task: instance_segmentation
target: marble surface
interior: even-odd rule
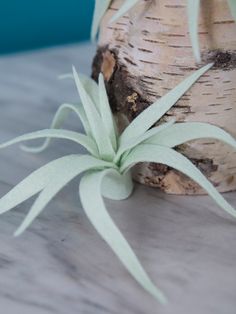
[[[236,314],[236,221],[223,212],[207,196],[195,197],[168,196],[157,190],[137,185],[134,194],[129,200],[119,202],[105,201],[110,213],[131,244],[148,273],[169,298],[169,304],[165,307],[161,306],[140,287],[127,272],[90,224],[82,210],[78,195],[78,178],[61,191],[29,229],[19,238],[13,238],[12,234],[27,212],[33,200],[29,200],[8,213],[0,217],[0,313],[15,314],[78,314],[133,314]],[[73,63],[82,72],[89,73],[91,60],[96,48],[88,44],[80,46],[61,47],[29,53],[0,57],[0,142],[23,133],[47,127],[60,103],[77,100],[77,95],[72,81],[61,81],[56,79],[59,74],[69,72]],[[78,147],[66,142],[54,141],[47,151],[39,155],[31,155],[23,152],[16,146],[0,151],[0,196],[5,193],[34,169],[59,156],[78,151]],[[81,129],[75,117],[71,116],[66,126],[75,129]],[[236,207],[236,193],[230,193],[224,196]]]

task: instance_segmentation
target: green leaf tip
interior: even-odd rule
[[[100,114],[90,96],[86,90],[80,79],[78,74],[74,66],[72,68],[75,82],[85,113],[88,120],[89,127],[91,131],[92,136],[96,143],[100,154],[101,158],[111,161],[115,157],[115,152],[110,139],[103,122]]]
[[[193,52],[196,60],[199,64],[201,61],[201,57],[199,45],[198,32],[198,23],[200,4],[200,0],[188,0],[187,7],[188,21],[190,38],[191,40]]]
[[[62,104],[57,111],[55,115],[51,124],[50,128],[49,133],[52,129],[51,134],[58,132],[60,135],[60,132],[56,131],[52,131],[55,129],[60,129],[68,116],[70,112],[71,112],[75,113],[80,120],[84,128],[86,134],[89,136],[91,135],[90,132],[87,119],[84,112],[83,108],[80,106],[72,104]],[[33,153],[39,153],[43,151],[48,147],[53,136],[47,136],[47,137],[41,146],[28,146],[22,145],[21,148],[25,151]],[[87,138],[89,142],[92,139],[88,138]],[[95,150],[97,150],[96,148],[95,146]]]
[[[110,21],[110,23],[112,23],[116,21],[124,15],[136,5],[140,0],[125,0],[123,4],[120,8],[113,16]]]
[[[104,15],[109,7],[112,0],[95,0],[95,6],[94,11],[92,24],[91,31],[91,40],[94,41],[95,41],[101,21]]]
[[[143,144],[134,148],[128,156],[123,162],[121,166],[121,171],[127,171],[133,165],[137,163],[144,162],[152,162],[164,164],[177,170],[181,172],[189,177],[201,186],[212,198],[219,206],[232,216],[236,218],[236,211],[221,195],[205,176],[201,172],[197,167],[192,164],[186,157],[172,149],[161,145]]]
[[[198,79],[211,68],[213,64],[209,64],[194,72],[164,96],[153,103],[131,122],[121,135],[118,134],[116,125],[110,108],[103,75],[100,73],[98,84],[89,78],[79,75],[73,66],[72,75],[81,100],[81,105],[65,104],[60,106],[52,122],[50,129],[38,131],[21,136],[0,145],[0,149],[24,141],[29,141],[40,138],[46,139],[41,146],[25,147],[24,149],[35,153],[43,151],[49,144],[50,139],[54,138],[73,141],[87,149],[88,155],[71,154],[52,161],[35,171],[0,199],[0,213],[6,212],[33,196],[38,195],[33,205],[20,226],[15,233],[15,237],[22,234],[64,186],[83,172],[79,188],[79,193],[83,207],[90,221],[101,236],[107,243],[132,276],[142,287],[162,304],[166,304],[166,297],[153,283],[130,246],[107,212],[102,196],[115,200],[123,200],[130,196],[134,188],[130,169],[133,165],[140,162],[153,162],[162,163],[174,168],[188,176],[202,187],[220,207],[236,218],[236,211],[223,197],[209,181],[192,162],[173,148],[188,141],[200,138],[212,138],[223,142],[236,149],[236,142],[234,138],[221,128],[206,123],[194,122],[177,123],[173,120],[153,127],[175,104]],[[70,112],[75,113],[83,125],[85,134],[61,129],[62,125]]]
[[[159,99],[151,105],[133,120],[123,132],[120,137],[120,143],[122,144],[126,142],[135,137],[140,136],[148,130],[155,123],[169,110],[175,105],[175,104],[187,91],[199,78],[213,66],[213,63],[210,63],[196,71],[195,71],[173,89],[165,95]]]
[[[234,0],[228,0],[228,2],[231,13],[235,20],[236,22],[236,1]]]
[[[89,219],[97,231],[112,249],[123,264],[127,269],[140,284],[141,286],[151,294],[164,305],[167,301],[163,293],[154,285],[145,271],[128,243],[112,220],[105,207],[101,194],[101,187],[103,178],[112,170],[105,170],[101,172],[93,172],[84,176],[81,181],[80,186],[80,198],[84,209]],[[93,198],[90,197],[92,193]]]

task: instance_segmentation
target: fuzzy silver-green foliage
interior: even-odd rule
[[[188,20],[190,37],[192,45],[194,55],[197,62],[201,62],[201,56],[199,44],[198,33],[198,21],[200,8],[200,4],[201,4],[200,0],[187,0],[187,8]],[[231,13],[235,20],[236,22],[236,0],[227,0]]]
[[[235,20],[236,20],[236,1],[234,0],[228,0],[229,8],[230,6],[231,13]]]
[[[50,129],[42,130],[21,136],[0,145],[0,149],[24,141],[42,138],[46,138],[45,142],[39,147],[34,147],[23,146],[23,149],[33,153],[41,152],[48,146],[52,138],[66,139],[81,145],[89,152],[85,155],[71,154],[52,161],[36,170],[0,199],[0,213],[5,213],[34,195],[39,194],[32,207],[15,234],[20,235],[33,221],[60,190],[75,177],[83,173],[79,188],[80,199],[87,215],[94,227],[111,248],[130,273],[140,284],[146,290],[162,303],[167,303],[164,295],[153,283],[145,271],[128,243],[107,212],[102,196],[117,200],[125,199],[132,193],[133,187],[130,170],[136,163],[147,161],[165,164],[182,172],[197,182],[213,199],[218,205],[236,218],[236,211],[221,195],[200,171],[184,156],[173,148],[188,141],[200,138],[212,138],[223,141],[236,149],[236,141],[225,131],[215,126],[204,123],[177,123],[173,121],[152,127],[181,97],[198,79],[202,75],[211,68],[212,63],[194,72],[171,91],[148,107],[119,135],[110,108],[102,74],[100,74],[98,84],[86,77],[78,75],[73,67],[73,77],[81,99],[81,105],[64,104],[58,109]],[[84,128],[85,134],[61,129],[63,123],[70,111],[75,113],[81,121]]]
[[[103,17],[110,5],[112,0],[95,0],[95,6],[93,16],[93,20],[91,30],[91,39],[94,41],[96,37],[101,21]]]
[[[200,7],[200,0],[187,0],[187,11],[189,30],[190,38],[192,45],[194,56],[197,62],[201,62],[201,57],[198,36],[198,22]],[[96,0],[95,3],[94,17],[93,19],[91,36],[93,40],[94,40],[98,31],[101,20],[108,8],[112,1],[113,0]],[[114,22],[125,14],[137,4],[141,0],[124,0],[123,4],[120,8],[113,16],[110,22]],[[236,21],[236,0],[227,0],[230,9],[233,17]]]

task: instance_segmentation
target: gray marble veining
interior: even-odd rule
[[[13,238],[12,233],[22,220],[32,203],[31,199],[0,218],[0,314],[104,314],[108,313],[115,314],[236,314],[236,221],[223,212],[207,197],[186,197],[168,196],[154,189],[137,185],[133,195],[129,200],[118,202],[106,201],[109,211],[129,241],[153,280],[169,296],[169,305],[163,308],[145,292],[131,277],[89,223],[82,210],[78,195],[78,178],[64,188],[26,232],[19,238]],[[57,80],[58,75],[69,72],[73,63],[81,71],[89,74],[91,61],[95,48],[88,44],[75,46],[61,47],[29,53],[0,57],[0,138],[1,142],[17,135],[39,129],[47,128],[59,104],[78,100],[72,80]],[[58,156],[77,151],[78,147],[67,142],[53,141],[51,147],[43,153],[35,156],[23,152],[16,146],[0,151],[0,194],[1,196],[33,170]],[[66,123],[66,127],[77,129],[81,128],[75,117],[71,116],[70,121]],[[236,192],[224,196],[236,207]]]

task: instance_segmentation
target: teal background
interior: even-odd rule
[[[94,4],[94,0],[0,0],[0,54],[38,48],[66,43],[71,43],[89,39],[90,29]]]

